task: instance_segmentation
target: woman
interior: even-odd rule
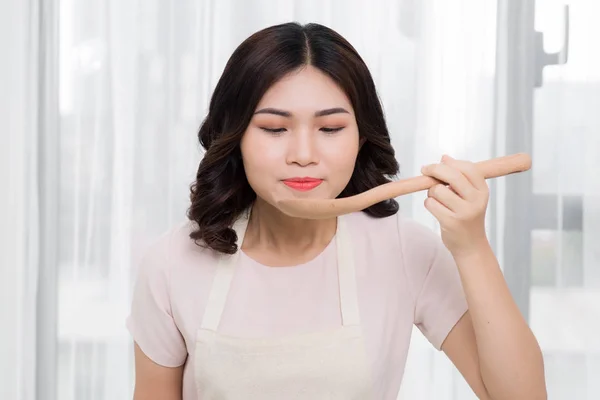
[[[399,170],[371,74],[353,47],[335,32],[321,25],[292,23],[273,26],[252,35],[235,50],[214,91],[207,116],[197,136],[206,151],[192,188],[188,222],[171,230],[150,249],[141,265],[128,324],[135,341],[135,400],[204,399],[397,399],[413,325],[417,325],[434,347],[445,352],[480,399],[546,399],[542,356],[538,344],[512,299],[485,234],[484,218],[488,197],[488,185],[471,163],[445,157],[441,163],[424,167],[422,173],[448,183],[431,188],[424,206],[440,221],[442,238],[399,214],[395,200],[379,203],[361,212],[327,220],[303,220],[291,218],[277,209],[276,200],[283,198],[333,198],[353,195],[389,181]]]

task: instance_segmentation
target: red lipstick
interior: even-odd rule
[[[283,183],[289,187],[295,190],[302,191],[309,191],[315,188],[320,185],[324,180],[315,178],[308,177],[296,178],[292,178],[283,180]]]

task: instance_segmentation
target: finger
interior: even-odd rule
[[[428,197],[434,198],[436,200],[451,211],[456,212],[460,209],[464,201],[460,196],[449,187],[442,184],[437,184],[439,185],[435,185],[428,190]]]
[[[461,197],[465,199],[470,199],[474,197],[475,188],[473,185],[461,171],[455,167],[445,164],[432,164],[422,168],[422,173],[449,184],[454,191]]]
[[[441,223],[449,218],[451,218],[453,214],[451,210],[450,210],[433,197],[429,197],[425,199],[424,205],[426,209]]]
[[[481,191],[487,191],[488,189],[487,183],[484,176],[479,169],[476,164],[466,161],[456,160],[451,157],[447,155],[442,156],[442,161],[448,165],[453,166],[461,171],[475,188]]]

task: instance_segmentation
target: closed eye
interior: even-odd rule
[[[285,130],[285,128],[277,128],[273,129],[267,128],[262,127],[261,129],[267,132],[275,134],[283,133]]]
[[[334,133],[342,130],[345,127],[331,128],[327,128],[323,127],[325,128],[321,128],[322,131],[326,133]]]
[[[261,127],[261,129],[267,132],[274,134],[280,134],[286,131],[286,129],[284,128],[271,128]],[[332,128],[324,127],[320,129],[325,133],[329,133],[329,134],[337,132],[342,130],[345,127]]]

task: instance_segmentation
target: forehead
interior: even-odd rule
[[[317,110],[325,109],[335,107],[345,107],[348,111],[353,112],[350,102],[343,90],[328,76],[316,68],[311,66],[307,66],[300,69],[289,74],[274,84],[265,94],[259,103],[257,109],[268,107],[274,107],[297,113],[307,112],[312,114]]]

